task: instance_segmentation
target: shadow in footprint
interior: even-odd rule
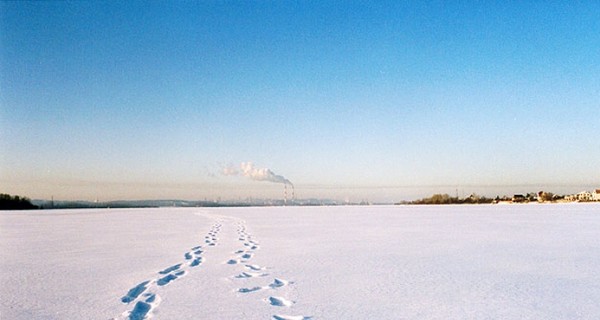
[[[200,265],[202,261],[201,258],[197,258],[195,259],[190,263],[190,267],[194,267]]]
[[[145,291],[147,287],[146,286],[149,282],[150,281],[145,281],[130,289],[128,292],[121,300],[124,303],[129,303],[134,300],[141,294]]]
[[[278,278],[274,279],[273,283],[269,284],[269,287],[274,289],[277,288],[285,286],[291,283],[287,280],[277,279]]]
[[[181,264],[177,264],[160,271],[159,270],[159,274],[167,274],[175,270],[178,270],[181,266]]]
[[[164,286],[175,280],[179,277],[185,274],[185,272],[184,271],[180,271],[174,274],[169,274],[162,278],[161,278],[157,281],[157,285],[160,286]]]
[[[129,316],[129,320],[143,320],[152,308],[151,304],[142,301],[138,301],[140,302],[137,302],[134,308]]]
[[[129,320],[140,320],[147,319],[148,314],[152,309],[156,307],[159,302],[159,299],[157,295],[150,293],[148,293],[143,296],[146,298],[144,301],[138,301],[133,309],[130,313],[128,317]]]
[[[286,299],[282,297],[274,297],[272,296],[268,298],[268,301],[271,305],[276,306],[284,307],[288,307],[294,304],[294,302]]]
[[[243,272],[236,276],[236,278],[248,278],[259,277],[263,277],[268,275],[269,274],[265,273],[247,272]]]
[[[244,259],[248,259],[252,258],[252,254],[250,253],[246,253],[242,255],[241,258]]]
[[[240,288],[238,291],[238,292],[243,293],[248,293],[258,291],[262,289],[262,287],[253,287],[251,288]]]
[[[256,265],[249,264],[245,265],[245,267],[253,271],[260,271],[265,269],[266,268]]]
[[[280,315],[274,315],[272,319],[275,320],[311,320],[312,318],[313,317],[302,316],[298,316]]]

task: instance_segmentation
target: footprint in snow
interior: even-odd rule
[[[280,315],[275,315],[271,318],[274,320],[311,320],[312,318],[313,317],[302,316],[298,316]]]
[[[236,276],[236,278],[248,278],[259,277],[263,277],[269,275],[266,273],[248,272],[243,272]]]
[[[149,281],[145,281],[130,289],[124,297],[120,300],[124,303],[129,303],[133,301],[139,296],[147,289],[147,285],[149,284]]]
[[[191,267],[195,267],[201,264],[202,262],[202,258],[198,257],[200,258],[197,258],[191,261],[189,265]]]
[[[164,286],[177,279],[185,275],[187,273],[184,271],[180,271],[173,273],[169,274],[164,277],[157,280],[157,285],[160,286]]]
[[[247,259],[245,260],[252,258],[253,254],[251,253],[246,253],[241,256],[242,259]]]
[[[261,287],[256,286],[258,287],[246,288],[242,288],[238,289],[238,292],[243,293],[248,293],[258,291],[263,289],[265,288]]]
[[[294,302],[286,299],[282,297],[276,297],[272,296],[267,299],[270,305],[284,307],[288,307],[294,304]]]
[[[256,265],[252,264],[249,264],[245,265],[245,267],[253,271],[261,271],[266,269],[267,268]]]
[[[183,264],[178,264],[171,266],[161,271],[158,272],[161,274],[167,274],[175,270],[178,270],[181,266]]]
[[[269,284],[269,287],[274,289],[277,288],[285,286],[291,284],[292,282],[286,280],[275,278],[273,282],[274,283]]]
[[[160,302],[160,298],[155,294],[146,294],[144,301],[138,301],[131,312],[129,313],[128,320],[141,320],[146,319],[146,317],[151,311],[157,307]]]
[[[243,293],[248,293],[266,289],[274,289],[285,286],[291,283],[290,281],[279,279],[274,279],[274,282],[264,287],[259,287],[259,286],[248,288],[242,288],[238,289],[238,292]]]

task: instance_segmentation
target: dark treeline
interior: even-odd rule
[[[494,199],[476,195],[477,194],[473,194],[466,198],[452,197],[447,194],[435,194],[430,197],[404,203],[407,204],[482,204],[493,203]]]
[[[34,209],[38,209],[38,206],[33,205],[29,199],[25,197],[16,196],[12,196],[8,194],[0,194],[0,210],[19,210]]]

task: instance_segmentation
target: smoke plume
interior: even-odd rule
[[[274,172],[267,168],[256,168],[252,162],[243,162],[238,169],[232,166],[225,167],[223,170],[223,174],[229,176],[233,176],[240,175],[256,181],[266,181],[276,183],[288,184],[293,186],[290,180],[280,175],[275,174]]]

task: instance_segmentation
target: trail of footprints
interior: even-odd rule
[[[244,248],[238,250],[233,253],[239,255],[227,261],[226,264],[233,265],[240,265],[245,269],[233,277],[236,279],[245,279],[269,276],[265,267],[250,263],[250,259],[254,256],[255,252],[260,249],[260,246],[247,231],[244,223],[240,221],[237,228],[238,240],[242,243]],[[274,290],[294,283],[277,277],[270,284],[263,286],[243,287],[238,289],[237,292],[245,294],[265,290]],[[280,296],[271,295],[264,301],[276,307],[291,307],[295,302]],[[313,318],[301,315],[289,315],[277,314],[272,316],[272,320],[308,320]]]
[[[218,240],[217,236],[222,227],[221,223],[216,222],[208,233],[204,238],[204,244],[193,247],[183,255],[184,259],[182,262],[172,265],[162,270],[157,272],[157,277],[140,283],[132,288],[121,298],[121,302],[129,305],[133,305],[133,309],[125,312],[115,319],[141,320],[152,317],[152,312],[160,304],[161,300],[157,292],[161,287],[166,286],[175,281],[183,277],[193,268],[200,266],[203,262],[203,253],[206,247],[211,247],[216,246]]]
[[[222,220],[218,220],[204,238],[202,244],[191,248],[183,256],[184,260],[157,272],[156,277],[142,282],[132,288],[121,298],[121,302],[128,305],[133,305],[132,309],[113,319],[118,320],[141,320],[151,318],[154,311],[162,301],[158,293],[159,289],[185,276],[194,268],[204,264],[203,254],[206,248],[217,246],[219,232],[222,227]],[[247,232],[244,222],[236,219],[238,239],[244,246],[233,253],[237,256],[226,261],[225,265],[236,265],[244,268],[232,278],[242,281],[245,279],[266,277],[270,274],[266,272],[266,268],[249,262],[260,248],[259,243],[252,239],[252,235]],[[263,286],[240,287],[237,292],[245,294],[266,290],[271,290],[275,291],[279,288],[293,284],[293,282],[278,278],[273,278],[273,281]],[[281,296],[271,295],[263,301],[279,308],[291,307],[295,302]],[[271,320],[309,320],[313,318],[301,315],[294,315],[274,314]]]

